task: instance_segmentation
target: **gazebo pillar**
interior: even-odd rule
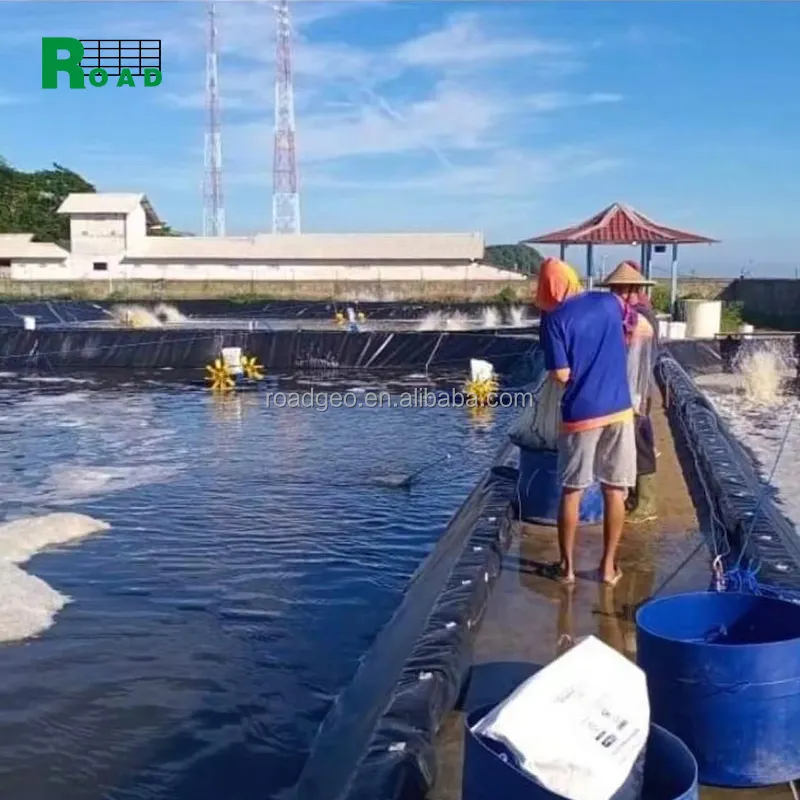
[[[593,288],[594,284],[593,263],[593,244],[588,242],[587,247],[586,273],[587,277],[587,287],[590,292]]]
[[[562,242],[563,243],[560,243],[559,257],[562,262],[565,261],[566,253],[566,247],[567,247],[566,243]]]
[[[677,300],[678,278],[678,244],[673,242],[672,249],[672,253],[670,279],[670,311],[673,316],[677,314]]]

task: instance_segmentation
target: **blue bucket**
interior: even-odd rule
[[[800,605],[775,599],[736,593],[691,593],[653,600],[640,608],[636,616],[637,632],[637,661],[647,676],[652,720],[674,733],[688,745],[698,761],[700,783],[733,788],[759,787],[800,779]]]
[[[527,522],[544,525],[556,525],[561,492],[561,488],[557,466],[557,452],[550,450],[532,450],[520,447],[519,477],[517,485],[520,517]],[[603,520],[603,506],[602,495],[599,484],[594,484],[584,491],[581,501],[579,519],[581,524],[596,524]]]
[[[470,729],[494,707],[486,706],[468,714],[466,721],[462,800],[563,800],[562,796],[549,791],[534,781],[526,774],[501,758],[492,748],[491,743],[474,735]],[[656,725],[651,725],[645,754],[644,779],[641,794],[642,800],[698,800],[697,765],[690,751],[678,738]],[[624,785],[610,800],[632,800],[636,796]]]

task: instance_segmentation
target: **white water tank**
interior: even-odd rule
[[[686,323],[686,338],[695,338],[710,339],[721,332],[721,317],[722,305],[721,301],[693,300],[683,300],[684,316]]]
[[[754,326],[746,323],[742,323],[739,327],[738,331],[742,336],[742,338],[751,338],[754,331]]]
[[[36,318],[31,316],[23,316],[23,326],[24,330],[36,330]]]
[[[686,337],[687,322],[670,321],[668,324],[668,339],[685,339]]]

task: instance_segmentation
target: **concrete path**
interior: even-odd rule
[[[659,456],[658,468],[659,522],[626,529],[619,559],[624,576],[615,589],[606,588],[591,577],[598,564],[602,547],[602,532],[599,526],[586,527],[579,533],[578,580],[574,587],[564,587],[539,575],[541,565],[558,559],[554,528],[519,525],[477,636],[474,655],[477,676],[480,664],[502,661],[546,664],[563,651],[573,640],[592,634],[626,655],[635,659],[635,630],[632,620],[636,605],[653,594],[706,590],[709,584],[710,558],[699,531],[698,517],[676,454],[666,416],[659,400],[654,402],[653,419]],[[454,711],[446,717],[437,740],[438,780],[429,800],[460,800],[463,736],[463,714]],[[702,800],[759,800],[793,798],[788,785],[764,790],[733,791],[702,789]]]

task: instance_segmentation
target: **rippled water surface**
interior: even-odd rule
[[[407,581],[501,444],[510,413],[476,420],[462,409],[268,409],[258,394],[220,399],[172,386],[112,389],[92,384],[0,383],[0,508],[7,519],[54,510],[78,511],[109,522],[112,529],[71,546],[35,556],[25,568],[73,599],[48,631],[27,643],[0,645],[0,792],[9,800],[266,800],[296,781],[318,726],[338,692],[351,680],[359,660],[397,605]],[[382,488],[378,480],[387,473],[410,471],[445,452],[454,456],[409,492]]]

